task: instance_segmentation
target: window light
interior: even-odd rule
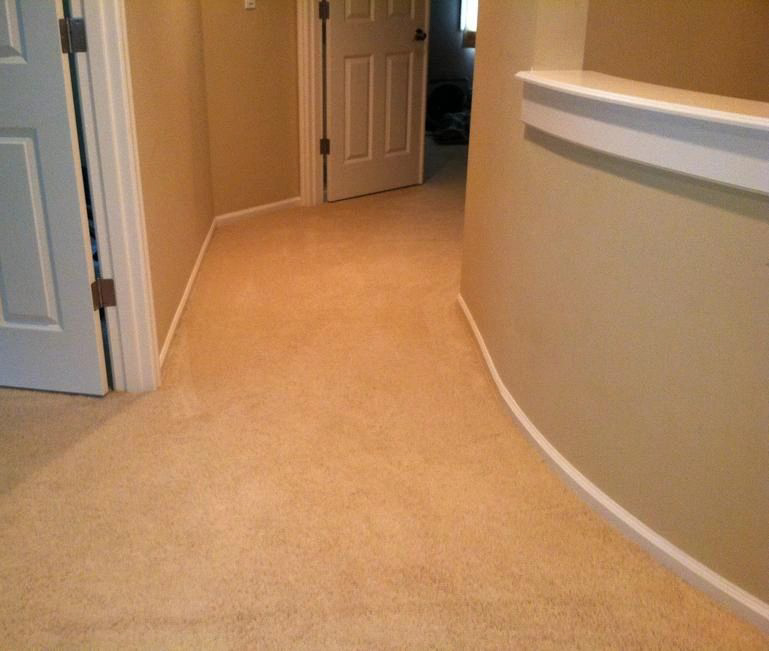
[[[478,14],[478,0],[462,0],[461,7],[461,27],[462,31],[475,32],[477,31]]]

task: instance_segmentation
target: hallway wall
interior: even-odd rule
[[[507,389],[546,438],[597,486],[658,533],[712,569],[763,600],[769,602],[769,533],[766,435],[769,424],[766,379],[769,375],[769,268],[769,199],[604,156],[528,129],[520,121],[522,83],[513,77],[519,69],[582,67],[587,29],[587,0],[553,3],[546,0],[483,0],[480,9],[461,289]],[[635,3],[614,3],[615,20],[623,22]]]
[[[128,0],[125,4],[129,53],[145,215],[152,280],[153,296],[159,346],[164,342],[202,244],[211,225],[213,213],[203,52],[200,46],[202,35],[200,4],[197,0]]]
[[[623,3],[619,12],[617,0],[591,0],[590,5],[584,68],[646,82],[769,102],[769,2],[765,0],[697,0],[650,0]]]
[[[202,0],[203,36],[215,215],[219,215],[298,196],[299,180],[298,106],[296,40],[296,3],[292,0],[257,0],[255,10],[244,10],[243,0]]]

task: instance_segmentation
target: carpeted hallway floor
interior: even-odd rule
[[[217,231],[168,358],[161,390],[149,395],[109,395],[105,400],[5,390],[0,395],[0,648],[257,648],[732,649],[767,648],[769,640],[666,571],[591,512],[560,482],[516,428],[499,400],[456,301],[461,250],[462,172],[460,148],[427,185],[336,204],[264,216]]]

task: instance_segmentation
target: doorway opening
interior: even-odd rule
[[[470,134],[470,127],[478,4],[477,0],[430,0],[430,41],[427,74],[425,136],[425,157],[424,178],[426,183],[447,164],[452,161],[462,161],[466,169],[467,151]]]
[[[302,205],[308,206],[422,183],[443,167],[443,163],[461,156],[465,167],[470,120],[478,0],[380,0],[359,4],[321,0],[320,21],[316,4],[297,0],[300,158],[300,196]]]
[[[66,54],[69,62],[69,71],[72,94],[75,123],[80,161],[82,185],[87,216],[88,233],[90,240],[90,250],[94,273],[94,277],[97,282],[104,277],[102,271],[103,267],[100,256],[93,196],[91,185],[87,146],[86,148],[82,100],[80,92],[81,86],[78,69],[78,60],[75,51],[71,51]],[[98,308],[104,359],[107,379],[107,388],[111,391],[114,387],[112,369],[109,332],[105,307]],[[62,7],[65,19],[71,19],[75,18],[70,0],[63,0]]]

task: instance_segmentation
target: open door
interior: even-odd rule
[[[330,0],[326,47],[327,59],[327,125],[330,147],[327,162],[327,198],[331,201],[422,183],[423,174],[424,122],[424,96],[427,49],[427,0]]]
[[[94,277],[67,55],[63,54],[59,30],[62,9],[60,0],[0,0],[0,385],[100,395],[108,390],[99,314],[94,311],[91,286]]]

